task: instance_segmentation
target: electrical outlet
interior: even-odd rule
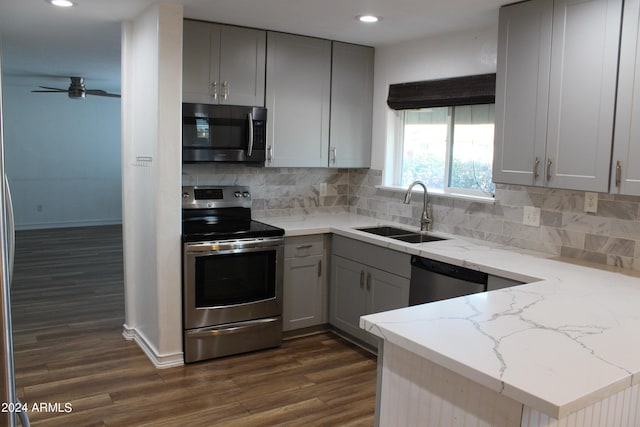
[[[327,196],[327,191],[328,191],[327,187],[327,183],[320,183],[319,186],[319,195],[323,197],[326,196]]]
[[[585,192],[585,198],[584,211],[590,213],[595,213],[597,212],[598,200],[598,193],[590,192]]]
[[[538,227],[540,226],[540,209],[532,206],[525,206],[524,209],[523,224],[526,225]]]

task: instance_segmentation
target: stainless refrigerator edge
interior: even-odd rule
[[[0,404],[3,408],[0,412],[0,426],[8,426],[13,427],[17,425],[18,414],[14,411],[18,400],[16,395],[15,384],[13,350],[10,297],[10,287],[13,265],[14,243],[14,233],[13,212],[10,194],[4,166],[4,136],[2,110],[2,51],[0,42],[0,177],[2,184],[0,188],[0,255],[2,267],[2,273],[0,279],[0,331],[2,342],[2,350],[0,354]],[[20,416],[22,425],[26,427],[29,423],[24,412]]]

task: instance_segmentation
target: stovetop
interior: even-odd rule
[[[284,236],[284,229],[268,225],[251,219],[251,195],[249,187],[243,186],[183,186],[182,235],[183,241],[188,242],[222,240]]]

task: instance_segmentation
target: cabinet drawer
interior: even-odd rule
[[[410,255],[356,240],[336,235],[332,236],[332,254],[356,261],[365,265],[374,266],[378,269],[389,272],[409,279],[411,274]]]
[[[285,248],[284,250],[285,258],[299,258],[317,255],[323,255],[324,251],[324,235],[311,235],[309,236],[289,237],[285,238]]]

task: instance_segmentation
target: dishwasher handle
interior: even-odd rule
[[[411,264],[412,268],[418,268],[446,276],[474,283],[487,285],[488,280],[488,274],[486,273],[475,270],[442,262],[416,256],[411,256]]]

